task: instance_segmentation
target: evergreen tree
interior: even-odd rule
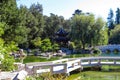
[[[29,11],[30,9],[30,11],[34,17],[37,24],[38,25],[34,26],[34,30],[37,32],[34,34],[34,36],[33,40],[35,37],[41,37],[43,31],[44,25],[44,20],[43,13],[43,9],[41,4],[37,3],[38,4],[33,4],[31,5]]]
[[[62,26],[64,22],[64,18],[61,16],[56,15],[52,13],[51,12],[50,17],[46,16],[44,17],[45,19],[45,23],[44,32],[43,36],[48,38],[53,39],[54,36],[57,30]]]
[[[113,29],[114,28],[114,24],[113,15],[114,17],[113,10],[111,8],[108,15],[108,19],[107,17],[108,21],[108,27],[109,29]]]
[[[77,11],[76,9],[73,15],[78,15],[82,14],[82,10],[77,9]]]
[[[120,9],[118,8],[117,7],[116,16],[116,20],[115,18],[116,22],[115,20],[116,24],[120,24]]]
[[[22,21],[19,14],[19,9],[17,7],[16,0],[4,0],[0,5],[0,9],[1,13],[0,16],[1,16],[0,20],[1,22],[5,22],[6,23],[5,28],[4,35],[1,37],[6,41],[4,42],[8,43],[13,41],[19,44],[24,42],[27,40],[25,39],[27,30],[22,24],[21,26],[21,21]]]

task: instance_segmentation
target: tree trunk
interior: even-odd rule
[[[85,44],[84,40],[80,41],[82,42],[82,47],[84,51],[85,49]]]

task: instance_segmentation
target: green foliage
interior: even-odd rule
[[[64,18],[64,17],[56,15],[52,13],[51,12],[50,17],[44,16],[45,22],[44,32],[43,37],[47,37],[51,39],[52,38],[54,38],[54,35],[58,29],[62,26],[63,27],[62,25],[65,25],[64,21],[65,23]],[[68,26],[64,26],[66,27]],[[66,21],[66,23],[67,23],[67,22]],[[67,28],[67,29],[68,29],[69,28]]]
[[[101,30],[104,30],[103,26],[104,28],[104,20],[103,22],[102,18],[99,18],[95,19],[94,15],[90,14],[82,14],[80,15],[74,15],[74,17],[72,19],[72,25],[71,34],[72,40],[76,41],[80,41],[81,44],[83,49],[86,48],[84,47],[88,45],[95,46],[93,45],[98,45],[99,41],[100,43],[101,34]],[[105,36],[104,38],[106,38]]]
[[[10,43],[5,45],[6,47],[6,51],[9,52],[13,52],[19,50],[19,48],[18,48],[16,43],[14,42],[10,42]]]
[[[26,27],[22,26],[18,26],[15,30],[15,32],[14,41],[19,44],[21,44],[27,41],[27,39],[28,29]]]
[[[24,59],[23,63],[36,62],[45,62],[47,60],[44,58],[42,58],[34,56],[28,56]]]
[[[112,44],[120,44],[120,34],[119,36],[120,30],[120,25],[118,25],[112,30],[111,31],[111,36],[110,34],[109,42]]]
[[[0,22],[0,36],[2,36],[4,34],[5,24],[6,23]]]
[[[52,47],[50,39],[46,39],[48,38],[42,40],[41,49],[43,52],[49,51],[53,48]]]
[[[79,77],[81,77],[81,78],[77,80],[113,80],[120,79],[119,75],[120,77],[119,71],[109,71],[105,70],[107,71],[85,71],[75,74],[71,75],[68,79],[69,80],[73,80]],[[107,66],[106,67],[107,69]],[[109,66],[108,65],[108,67],[109,67]]]
[[[57,43],[53,43],[52,46],[52,51],[54,52],[60,49],[58,44]]]
[[[105,26],[105,23],[102,18],[100,18],[100,17],[96,19],[94,25],[93,25],[91,30],[92,32],[90,34],[91,41],[91,45],[104,45],[108,43],[108,35],[107,30]]]
[[[64,75],[60,74],[56,74],[52,75],[51,73],[44,73],[40,76],[44,79],[42,80],[67,80],[66,77],[66,75],[62,74]]]
[[[14,61],[13,56],[12,58],[9,54],[10,52],[15,50],[17,49],[17,45],[15,43],[11,42],[14,38],[15,37],[13,33],[14,33],[14,29],[17,27],[15,27],[17,24],[17,17],[15,12],[17,11],[17,7],[15,3],[15,0],[6,0],[8,1],[4,1],[2,2],[4,3],[0,4],[1,8],[0,6],[0,10],[2,13],[0,15],[0,45],[1,43],[0,48],[0,55],[2,55],[2,59],[0,59],[1,63],[0,69],[4,71],[10,71],[14,69]]]
[[[1,8],[0,6],[0,11],[3,13],[0,14],[1,16],[1,21],[0,19],[1,22],[5,22],[10,25],[14,25],[18,20],[14,20],[17,19],[17,15],[19,15],[15,13],[17,13],[17,7],[16,0],[6,0],[2,1],[2,3],[0,4]],[[13,22],[14,22],[14,23],[13,24]]]
[[[60,58],[58,57],[51,57],[50,59],[46,58],[43,58],[39,56],[28,56],[24,59],[23,63],[36,62],[44,62],[49,61],[58,60]]]
[[[4,71],[10,71],[14,69],[14,62],[15,62],[13,57],[9,55],[11,54],[8,54],[12,51],[14,51],[18,49],[18,48],[14,43],[8,44],[4,44],[4,42],[1,38],[0,40],[0,44],[1,42],[0,49],[0,55],[2,58],[1,60],[0,58],[1,64],[0,69]]]
[[[44,73],[42,74],[37,75],[30,77],[29,77],[25,80],[67,80],[65,75],[61,74],[54,74],[54,75],[50,73]]]
[[[4,40],[0,38],[0,45],[1,43],[0,48],[0,54],[4,54],[5,50],[4,45]]]
[[[32,4],[29,9],[25,6],[21,5],[20,8],[17,7],[16,2],[15,0],[6,0],[8,1],[3,1],[3,2],[0,9],[2,13],[0,15],[0,21],[6,23],[4,24],[0,24],[0,26],[2,26],[4,27],[0,28],[0,33],[3,39],[4,41],[5,39],[5,43],[15,42],[21,48],[36,48],[41,46],[43,51],[47,51],[45,46],[38,45],[42,42],[39,40],[39,36],[41,39],[50,38],[53,44],[54,35],[57,30],[62,26],[66,31],[70,31],[71,24],[72,25],[71,34],[73,34],[68,36],[71,37],[71,35],[73,39],[79,42],[83,49],[86,46],[91,45],[95,45],[100,42],[101,35],[100,31],[104,23],[101,18],[95,19],[93,14],[87,14],[81,12],[83,11],[79,10],[76,10],[73,18],[68,20],[65,20],[63,16],[59,16],[52,13],[51,13],[49,17],[47,16],[43,16],[43,8],[41,4],[37,3],[38,4]],[[103,40],[106,40],[106,37],[104,37],[105,39]],[[72,24],[71,23],[72,21]]]
[[[31,41],[36,48],[40,48],[40,47],[42,43],[42,41],[40,37],[36,37],[35,39]]]
[[[21,43],[20,44],[26,41],[26,37],[27,31],[26,27],[22,27],[25,25],[21,24],[22,19],[21,21],[21,17],[20,19],[19,15],[20,17],[19,13],[19,9],[17,7],[16,0],[5,0],[5,2],[4,0],[2,4],[1,2],[1,6],[0,9],[2,13],[0,15],[1,16],[0,21],[5,23],[4,35],[3,33],[2,37],[5,41],[5,42],[9,43],[9,42],[13,41],[17,43]]]
[[[39,56],[27,56],[23,61],[23,63],[38,62],[41,62],[52,61],[60,59],[61,57],[52,57],[48,59],[49,58],[43,58]],[[63,57],[62,58],[75,58],[86,57],[90,57],[90,55],[88,54],[81,54],[77,53],[79,54],[67,55]]]
[[[42,12],[43,14],[43,9],[41,4],[37,3],[38,4],[32,4],[29,9],[30,13],[31,12],[35,19],[35,22],[38,23],[34,25],[37,25],[33,27],[32,25],[33,29],[34,28],[36,32],[34,36],[39,37],[37,36],[41,36],[43,31],[44,25],[44,20],[43,16]],[[33,31],[32,28],[31,30]],[[35,28],[36,28],[37,29],[35,29]]]
[[[104,29],[100,31],[100,35],[98,40],[99,40],[98,44],[101,45],[107,45],[109,40],[107,39],[109,39],[108,32],[108,28],[104,28]]]
[[[19,11],[19,15],[20,21],[21,23],[19,24],[23,26],[22,32],[23,30],[25,34],[21,37],[24,37],[24,40],[21,41],[25,41],[20,43],[19,42],[19,46],[23,48],[33,48],[38,47],[38,45],[34,45],[33,40],[36,40],[37,38],[42,36],[42,34],[44,26],[44,20],[42,12],[43,12],[42,5],[38,3],[37,4],[33,4],[29,7],[31,8],[27,8],[26,6],[22,6],[21,4]],[[18,39],[20,38],[19,36]]]
[[[75,15],[72,19],[72,23],[73,25],[71,31],[72,29],[71,33],[72,35],[72,39],[75,40],[75,39],[79,40],[82,44],[82,48],[84,49],[87,42],[88,40],[89,42],[88,37],[89,33],[88,33],[90,29],[94,22],[94,16],[92,15],[87,15],[89,16],[83,15]]]
[[[3,71],[10,71],[14,69],[14,64],[13,66],[14,62],[15,62],[13,57],[8,54],[5,54],[4,57],[4,59],[2,59],[0,69]]]
[[[75,45],[74,42],[70,42],[68,46],[68,48],[72,50],[75,49]]]

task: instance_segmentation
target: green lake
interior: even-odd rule
[[[119,56],[120,58],[120,52],[116,53],[111,52],[109,53],[103,53],[99,56],[107,56],[114,57],[118,57]]]
[[[76,80],[74,79],[81,80],[120,80],[120,66],[103,66],[101,71],[97,71],[93,70],[94,71],[91,70],[89,70],[87,71],[88,70],[80,72],[74,74],[74,73],[66,80]],[[77,79],[78,78],[80,79]]]
[[[113,66],[105,65],[107,66],[102,66],[102,70],[100,71],[94,70],[94,67],[93,70],[85,70],[84,72],[84,70],[81,72],[76,73],[76,72],[70,75],[67,80],[120,80],[120,66]],[[99,56],[105,56],[108,57],[106,56],[111,57],[120,57],[120,52],[116,53],[103,53]],[[89,56],[89,55],[85,54],[84,58],[85,57],[87,56],[85,55]],[[79,56],[82,57],[80,55],[76,55],[74,56]]]

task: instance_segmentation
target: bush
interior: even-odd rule
[[[74,42],[70,42],[68,46],[69,49],[71,50],[75,49],[75,43]]]
[[[5,54],[4,58],[1,62],[1,66],[0,67],[2,71],[11,71],[15,69],[14,64],[15,61],[13,57],[7,54]]]
[[[65,75],[63,74],[64,75],[60,74],[56,74],[52,75],[51,73],[42,73],[44,74],[40,74],[32,77],[29,77],[25,80],[67,80]]]

